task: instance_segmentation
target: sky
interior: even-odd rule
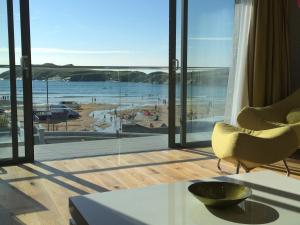
[[[30,0],[32,64],[53,63],[60,65],[66,64],[100,66],[168,66],[169,14],[169,0]],[[234,0],[189,0],[188,64],[196,67],[230,66],[232,50],[232,36],[234,9]],[[0,13],[0,64],[8,63],[7,50],[6,13]],[[16,54],[20,54],[19,8],[16,0],[14,0],[15,6],[15,20]],[[178,57],[180,59],[180,29],[178,29],[177,49]],[[0,12],[5,12],[5,0],[0,0]],[[180,5],[178,11],[178,19],[180,16]],[[177,27],[180,28],[180,22]]]

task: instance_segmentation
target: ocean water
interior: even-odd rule
[[[123,105],[136,104],[143,104],[141,105],[149,104],[153,105],[168,99],[168,84],[155,84],[145,83],[123,82],[105,81],[107,82],[76,82],[54,81],[48,81],[48,99],[50,104],[56,104],[62,101],[75,101],[79,103],[92,103],[92,98],[96,98],[96,103],[106,103]],[[226,95],[226,87],[222,86],[208,86],[189,85],[188,90],[188,96],[191,97],[195,100],[224,100]],[[34,80],[32,83],[33,91],[33,104],[46,104],[47,100],[47,81]],[[0,80],[0,96],[9,96],[10,90],[9,80]],[[17,91],[18,101],[23,102],[23,94],[22,81],[17,79]],[[178,83],[177,88],[177,96],[179,99],[180,91],[180,87]]]
[[[134,83],[136,82],[116,82],[112,81],[100,82],[77,82],[55,81],[48,81],[48,98],[49,104],[57,104],[61,101],[75,101],[79,103],[90,103],[96,98],[96,103],[103,103],[116,104],[128,108],[132,106],[153,105],[162,103],[164,100],[168,100],[168,84]],[[225,86],[221,86],[216,83],[215,84],[208,86],[189,84],[187,89],[188,91],[188,101],[215,101],[224,102],[225,100],[227,88]],[[36,105],[45,105],[47,101],[47,82],[39,80],[32,80],[33,94],[33,103]],[[9,80],[0,80],[0,97],[10,95],[10,84]],[[17,97],[19,102],[23,102],[23,95],[22,80],[17,80]],[[178,83],[176,87],[176,93],[178,101],[180,97],[180,84]],[[148,69],[142,72],[148,73],[153,72],[158,70]],[[0,68],[0,74],[8,69]]]

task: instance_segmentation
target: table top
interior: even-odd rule
[[[146,224],[161,225],[198,225],[207,224],[211,225],[240,224],[257,224],[300,225],[300,181],[269,171],[257,172],[220,177],[204,180],[228,181],[247,185],[252,188],[253,195],[247,200],[236,207],[224,209],[214,209],[206,207],[187,190],[188,185],[196,181],[159,185],[138,189],[123,190],[79,196],[70,198],[70,211],[73,218],[78,225],[142,225]]]

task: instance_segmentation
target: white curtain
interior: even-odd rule
[[[244,106],[248,105],[248,88],[246,68],[247,60],[248,45],[248,41],[252,11],[253,4],[253,0],[236,0],[235,11],[234,27],[233,42],[233,61],[229,76],[228,85],[226,104],[224,121],[233,125],[237,125],[237,118],[238,114]]]

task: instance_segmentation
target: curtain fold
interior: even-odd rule
[[[250,27],[252,15],[253,4],[253,0],[236,0],[235,11],[234,25],[233,44],[233,57],[232,66],[230,70],[228,82],[227,95],[224,121],[233,125],[237,125],[236,119],[238,114],[244,106],[248,105],[248,87],[247,68],[248,46]]]
[[[257,107],[269,105],[284,98],[290,94],[290,78],[289,57],[289,53],[287,20],[288,0],[253,0],[253,12],[251,22],[248,49],[248,60],[247,64],[248,82],[249,105]]]

